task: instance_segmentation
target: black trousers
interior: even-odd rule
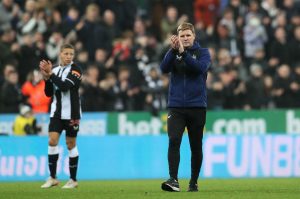
[[[178,171],[180,159],[180,147],[184,130],[187,128],[191,152],[191,182],[197,182],[199,175],[202,163],[203,157],[202,147],[203,131],[206,121],[206,108],[169,108],[168,118],[167,122],[168,130],[169,142],[168,153],[169,173],[171,178],[178,179]]]

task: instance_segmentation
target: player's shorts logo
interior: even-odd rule
[[[79,126],[78,125],[74,125],[73,128],[75,131],[79,130]]]

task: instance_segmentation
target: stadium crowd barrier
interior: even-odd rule
[[[280,134],[300,134],[300,110],[295,109],[291,110],[275,110],[253,111],[208,111],[207,116],[207,121],[205,129],[205,133],[209,134],[244,135],[249,135]],[[149,112],[131,112],[117,113],[98,112],[94,113],[83,113],[83,117],[81,121],[79,135],[100,135],[100,136],[117,134],[122,135],[140,136],[145,135],[155,135],[166,134],[167,128],[166,122],[167,120],[167,112],[160,112],[159,116],[157,117],[152,116]],[[0,133],[11,135],[12,133],[12,127],[16,114],[0,114]],[[36,114],[38,123],[42,128],[41,135],[47,135],[49,116],[48,114]]]
[[[275,110],[253,111],[208,111],[207,116],[207,122],[205,128],[205,133],[210,134],[215,134],[220,135],[224,134],[229,135],[260,135],[277,133],[278,134],[284,133],[289,134],[300,134],[300,110],[294,109],[296,110]],[[149,112],[126,112],[122,113],[110,112],[96,112],[94,113],[84,113],[80,123],[79,135],[109,135],[113,134],[126,135],[155,135],[166,134],[167,128],[167,112],[160,112],[159,116],[157,117],[152,116]],[[16,114],[0,114],[0,133],[4,133],[10,135],[12,134],[12,127]],[[48,114],[38,114],[36,115],[38,123],[42,128],[41,135],[47,135],[49,116]]]

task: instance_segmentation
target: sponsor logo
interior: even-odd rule
[[[120,114],[118,115],[119,131],[120,135],[156,135],[160,134],[160,131],[162,127],[162,123],[160,119],[158,118],[153,117],[149,120],[151,121],[142,120],[136,121],[138,122],[130,121],[128,120],[128,116],[125,114]]]

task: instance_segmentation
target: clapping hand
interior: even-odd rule
[[[48,79],[49,79],[52,73],[52,65],[51,61],[42,60],[41,62],[40,60],[40,64],[39,67],[43,76],[43,78],[47,80]]]
[[[181,41],[179,39],[179,43],[178,41],[179,45],[178,50],[180,54],[184,52],[184,47]]]
[[[171,47],[174,49],[179,51],[179,53],[182,53],[184,50],[183,44],[182,43],[178,37],[177,35],[172,35],[170,39]]]
[[[178,50],[179,46],[179,41],[177,36],[176,35],[172,35],[170,38],[170,43],[171,47],[175,50]]]

